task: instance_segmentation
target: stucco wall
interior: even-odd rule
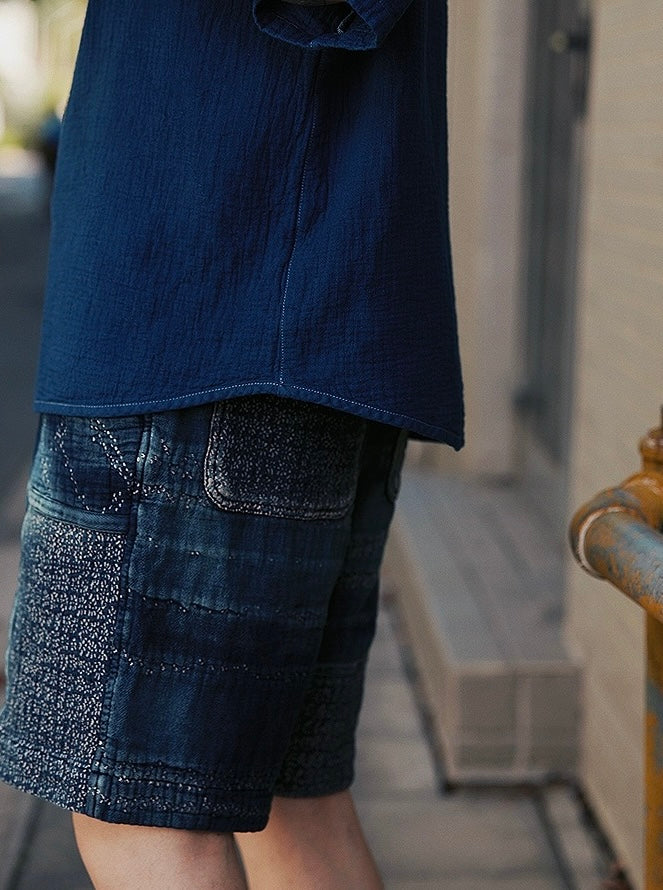
[[[577,377],[570,501],[578,505],[600,489],[617,482],[639,468],[638,438],[657,422],[663,389],[663,10],[660,0],[594,0],[593,8],[593,44],[585,180],[585,207],[580,254],[576,367]],[[637,884],[641,883],[642,776],[644,653],[643,616],[638,607],[603,582],[593,580],[574,567],[568,567],[568,636],[586,660],[585,718],[582,777],[589,798]]]

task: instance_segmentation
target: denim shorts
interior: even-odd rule
[[[29,487],[18,591],[11,624],[6,705],[0,716],[0,778],[56,804],[110,822],[220,831],[258,831],[266,825],[272,796],[321,796],[348,788],[353,778],[354,737],[362,693],[365,664],[375,625],[379,568],[397,491],[406,438],[405,431],[325,407],[261,394],[157,414],[112,418],[42,417]]]

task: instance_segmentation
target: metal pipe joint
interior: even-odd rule
[[[663,493],[663,409],[660,427],[650,430],[640,443],[643,466],[641,472],[630,477],[617,486],[600,492],[575,513],[570,526],[571,547],[577,560],[584,569],[594,576],[610,581],[659,620],[663,621]]]

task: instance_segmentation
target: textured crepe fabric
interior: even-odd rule
[[[36,410],[70,415],[107,416],[157,411],[258,392],[270,392],[328,405],[408,429],[415,435],[462,445],[462,399],[448,228],[445,87],[446,10],[443,0],[362,0],[311,9],[275,0],[90,0],[72,90],[64,118],[52,206],[53,226],[36,399]]]

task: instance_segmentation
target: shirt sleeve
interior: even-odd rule
[[[274,37],[299,46],[310,48],[330,47],[351,50],[370,50],[379,46],[413,0],[351,0],[347,2],[316,6],[305,6],[298,3],[289,3],[284,0],[252,0],[255,22],[262,31]]]

